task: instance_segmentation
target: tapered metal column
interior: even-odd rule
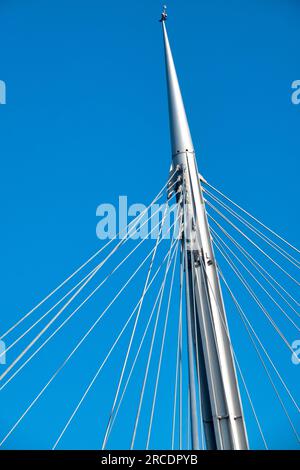
[[[194,367],[194,362],[198,351],[200,368],[192,370],[196,374],[197,382],[201,384],[201,405],[195,394],[191,396],[191,416],[194,435],[197,430],[201,407],[206,440],[206,448],[211,449],[248,449],[248,444],[229,332],[208,222],[191,135],[165,24],[167,17],[165,9],[161,19],[164,39],[166,62],[173,168],[179,166],[182,172],[185,202],[184,233],[184,248],[186,272],[188,326],[192,315],[196,315],[197,322],[198,344],[193,346],[193,356],[189,360],[190,367]],[[188,327],[188,344],[191,345],[192,333]],[[194,436],[193,446],[197,447],[199,439]],[[190,384],[194,384],[190,370]],[[191,293],[193,298],[191,303]]]

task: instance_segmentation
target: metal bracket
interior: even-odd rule
[[[207,181],[199,172],[199,178],[201,182],[206,183],[207,183]]]
[[[163,7],[163,10],[160,21],[161,23],[167,21],[167,16],[168,18],[167,11],[167,7],[165,4]]]

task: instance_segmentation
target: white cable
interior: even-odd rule
[[[273,319],[266,309],[260,301],[249,284],[236,266],[227,256],[217,242],[214,239],[214,243],[217,248],[229,265],[251,296],[260,308],[273,327],[290,351],[294,354],[294,352],[290,344]]]
[[[156,379],[153,398],[151,413],[146,446],[146,450],[148,450],[150,442],[153,422],[154,415],[157,397],[158,388],[160,377],[162,363],[165,345],[165,342],[167,331],[169,317],[171,302],[173,291],[175,273],[177,260],[176,254],[173,269],[171,281],[170,285],[168,301],[166,315],[165,319],[162,339],[159,359]],[[136,429],[138,424],[139,418],[138,414],[137,419]],[[143,398],[142,396],[140,410],[141,410]],[[132,444],[132,449],[134,446],[134,438]],[[178,244],[177,249],[178,250]]]
[[[152,310],[145,330],[143,336],[141,340],[134,360],[125,385],[117,407],[114,413],[111,424],[107,439],[108,440],[112,431],[115,422],[118,415],[119,410],[124,398],[137,361],[138,359],[146,336],[154,314],[157,305],[162,293],[163,285],[161,286],[158,293]],[[174,257],[176,250],[173,250],[174,243],[172,244],[171,249],[173,252],[171,256],[170,261],[167,268],[168,270]]]
[[[61,440],[71,423],[78,411],[83,402],[91,389],[96,380],[100,373],[103,367],[102,368],[102,364],[99,369],[97,371],[92,380],[89,384],[84,393],[70,417],[62,431],[54,445],[52,449],[52,450],[56,450],[55,449]],[[171,247],[169,252],[170,254],[171,252]]]
[[[43,394],[56,377],[67,364],[72,357],[84,341],[93,330],[99,321],[103,314],[102,314],[80,341],[68,356],[66,359],[53,375],[49,381],[25,411],[2,441],[0,444],[0,447],[7,439],[20,423],[34,405]],[[166,260],[166,256],[165,258],[160,266],[157,270],[150,283],[149,284],[148,288],[150,288],[154,281],[161,268]],[[141,298],[132,312],[126,324],[127,325],[136,312],[141,301]],[[0,390],[6,385],[5,383]]]
[[[120,236],[123,236],[124,230],[127,238],[131,230],[137,226],[137,223],[149,209],[161,196],[164,190],[168,185],[173,176],[172,176],[160,191],[154,199],[146,209],[142,212],[122,231],[118,233],[115,237],[110,240],[99,250],[84,263],[57,287],[53,290],[41,301],[18,321],[3,334],[0,338],[1,341],[20,324],[35,311],[41,306],[58,291],[77,274],[83,269],[102,252],[114,241]],[[171,189],[177,182],[176,180],[170,187]],[[129,230],[129,228],[132,224],[132,226]],[[129,232],[127,233],[128,228]]]
[[[60,330],[77,312],[89,299],[93,295],[97,289],[97,287],[89,296],[89,297],[84,300],[66,319],[44,342],[17,370],[0,388],[1,392],[19,372],[27,365],[44,346],[57,334]],[[155,249],[153,249],[139,266],[123,287],[121,291],[119,292],[118,297],[127,286],[149,258]],[[93,326],[92,329],[95,327],[105,314],[110,307],[111,303],[108,308],[101,315]],[[167,234],[170,232],[177,222],[177,219],[168,230]],[[113,301],[114,302],[115,298]]]
[[[235,246],[251,264],[260,274],[266,281],[294,312],[300,318],[300,314],[297,311],[287,300],[282,294],[274,285],[270,280],[270,279],[292,300],[298,305],[299,304],[284,288],[277,280],[270,275],[266,269],[265,270],[252,255],[238,243],[236,239],[229,234],[222,226],[215,221],[215,223],[222,232]],[[209,228],[213,231],[212,227]]]
[[[91,271],[69,291],[52,307],[40,318],[30,327],[23,333],[11,344],[6,348],[4,352],[0,354],[0,358],[16,345],[22,339],[36,326],[45,318],[59,305],[75,290],[94,272],[96,268],[95,268]]]
[[[183,448],[183,313],[182,315],[183,309],[183,284],[184,272],[183,251],[183,247],[181,244],[181,263],[180,286],[180,305],[179,305],[181,320],[181,324],[180,347],[180,362],[179,385],[179,447],[181,451]]]
[[[13,347],[49,314],[67,297],[78,287],[90,276],[95,273],[99,265],[93,269],[89,274],[74,287],[56,304],[28,329],[9,346],[5,350],[4,352],[0,353],[0,357],[5,354]],[[124,263],[148,238],[144,238],[122,261],[116,268],[114,268],[104,280],[92,293],[86,300],[89,300],[103,285],[110,277],[114,273],[121,267]],[[149,219],[140,226],[141,228],[161,209],[159,209],[153,213]],[[153,233],[160,224],[159,221],[151,230],[150,235]]]
[[[182,248],[181,246],[180,261],[180,283],[179,304],[178,327],[177,349],[176,354],[176,370],[174,390],[174,403],[173,408],[172,431],[172,450],[174,450],[175,444],[176,419],[177,402],[178,384],[179,379],[179,385],[180,389],[179,394],[181,393],[180,368],[181,358],[182,350],[181,352],[182,330],[182,293],[183,271],[183,263]],[[180,433],[179,442],[179,447],[181,451],[181,419],[179,419],[179,435]],[[180,413],[181,402],[179,397],[179,411]]]
[[[204,450],[204,434],[203,423],[204,425],[203,418],[201,402],[201,377],[199,359],[198,333],[197,323],[196,318],[196,297],[194,285],[192,285],[193,299],[194,309],[193,307],[194,315],[194,319],[193,317],[194,325],[194,329],[196,348],[196,364],[198,379],[198,394],[199,402],[200,404],[199,409],[201,432],[201,439],[202,449],[200,450]],[[193,278],[197,277],[196,276],[195,271],[194,264],[192,264]]]
[[[288,387],[286,383],[283,379],[280,373],[271,358],[269,354],[256,332],[253,326],[242,308],[234,295],[227,282],[224,276],[218,265],[218,269],[223,280],[228,290],[230,290],[232,298],[233,298],[236,303],[239,307],[240,312],[243,316],[248,325],[256,339],[266,356],[271,365],[280,381],[285,389],[291,400],[299,413],[300,413],[300,409],[296,401]]]
[[[300,328],[277,302],[274,298],[265,288],[260,282],[257,278],[245,265],[241,260],[221,237],[212,229],[212,232],[225,249],[227,249],[235,258],[254,280],[268,296],[272,301],[280,310],[295,328],[300,332]]]
[[[120,390],[124,375],[132,345],[136,330],[142,308],[143,304],[144,295],[146,291],[152,269],[158,245],[158,242],[161,236],[162,231],[165,220],[166,215],[166,211],[165,209],[162,222],[151,261],[149,267],[148,273],[146,279],[143,291],[141,304],[140,304],[138,313],[136,317],[134,325],[128,347],[124,361],[115,396],[111,412],[103,442],[102,447],[102,451],[106,446],[108,433],[111,425],[112,416],[114,412],[115,408],[119,395]]]
[[[287,276],[295,283],[300,286],[300,283],[289,273],[284,269],[270,256],[262,249],[250,238],[241,230],[234,224],[225,216],[218,209],[214,208],[215,211],[228,223],[234,228],[245,238],[263,254]],[[208,214],[209,217],[213,220],[215,220],[212,216]],[[210,206],[212,204],[208,203],[209,207]]]
[[[103,266],[118,249],[123,243],[123,239],[102,262],[96,267],[94,271],[72,296],[47,324],[36,336],[24,349],[17,357],[7,368],[0,376],[0,381],[2,381],[7,375],[17,364],[22,358],[34,345],[41,337],[59,317],[72,302],[82,291],[95,276],[98,272]]]
[[[254,233],[280,254],[288,261],[300,270],[300,262],[281,247],[263,233],[235,211],[226,204],[216,197],[211,193],[205,189],[205,194],[209,195],[211,198],[234,217],[241,223]],[[205,202],[209,202],[206,199]]]
[[[180,362],[180,337],[181,323],[181,319],[179,316],[178,329],[178,336],[177,340],[176,359],[175,377],[174,388],[174,399],[173,406],[172,427],[172,440],[171,449],[174,450],[175,448],[175,439],[176,423],[177,405],[178,383],[179,372]]]
[[[190,448],[191,433],[190,426],[190,416],[191,412],[190,407],[190,394],[189,385],[188,388],[188,399],[187,418],[187,450],[191,449]]]
[[[266,350],[241,306],[231,289],[223,274],[219,268],[218,269],[219,273],[233,301],[242,320],[247,332],[263,366],[274,389],[282,407],[283,407],[284,411],[287,416],[289,421],[298,441],[299,441],[299,437],[295,427],[284,404],[283,400],[282,400],[275,384],[264,361],[254,340],[253,335],[254,335],[270,363],[275,371],[277,375],[287,392],[293,403],[296,407],[297,411],[300,412],[300,410],[297,404],[288,388]]]
[[[67,362],[69,360],[67,359],[57,372],[56,371],[44,388],[42,390],[19,419],[2,441],[0,442],[0,448],[14,430],[30,410],[55,378]],[[92,383],[90,385],[90,389],[96,379],[109,358],[118,342],[126,329],[132,318],[133,318],[134,312],[133,312],[122,329],[120,333],[107,355],[97,372],[97,374],[94,378]],[[78,406],[76,410],[77,411],[80,405],[84,399],[89,390],[87,390],[85,396],[83,397],[81,402]],[[54,450],[60,439],[59,438],[53,448]],[[73,417],[73,414],[71,419],[70,417],[70,422]],[[75,416],[75,411],[74,414]]]
[[[163,288],[159,303],[158,309],[152,336],[150,348],[145,372],[140,397],[138,408],[135,420],[130,449],[133,450],[137,431],[140,416],[144,395],[145,390],[148,377],[149,370],[152,357],[153,349],[156,337],[157,329],[159,321],[161,310],[162,304],[165,288],[167,277],[168,272],[166,271],[164,276],[163,283]],[[177,247],[178,250],[178,244]],[[176,261],[176,255],[175,258]]]
[[[286,240],[264,224],[244,209],[233,201],[228,197],[216,188],[214,187],[210,184],[206,182],[205,182],[209,187],[218,193],[227,200],[247,215],[253,220],[263,227],[278,238],[289,246],[294,250],[300,254],[300,250],[295,247]]]
[[[221,320],[223,324],[224,331],[225,331],[229,341],[231,350],[234,357],[234,359],[239,371],[248,399],[254,416],[261,436],[265,447],[267,450],[268,448],[265,437],[257,414],[248,388],[243,374],[238,360],[234,350],[233,346],[228,330],[227,326],[224,320],[222,311],[220,308],[219,302],[216,298],[214,291],[212,288],[211,283],[207,274],[206,267],[201,257],[200,256],[200,260],[202,268],[205,272],[207,281],[212,292],[219,311],[219,315]]]
[[[248,388],[244,377],[238,360],[233,349],[233,352],[238,369],[248,398],[251,408],[257,424],[260,433],[266,450],[268,450],[268,448],[266,440],[261,426],[260,421],[257,414]]]

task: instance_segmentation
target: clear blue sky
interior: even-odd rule
[[[116,203],[119,195],[128,195],[130,202],[149,202],[165,182],[171,162],[161,30],[158,22],[162,1],[44,0],[2,1],[0,7],[1,79],[7,83],[7,105],[0,106],[1,198],[2,231],[1,256],[2,275],[1,332],[5,330],[100,246],[96,236],[96,207],[103,202]],[[298,0],[230,0],[170,0],[168,28],[189,117],[200,169],[205,177],[297,245],[299,238],[299,141],[300,107],[291,104],[291,83],[300,77],[299,53],[300,35],[300,5]],[[5,448],[47,448],[51,447],[96,369],[108,346],[116,324],[110,320],[102,326],[61,377],[5,444]],[[72,347],[110,299],[120,282],[115,281],[89,308],[48,348],[3,392],[0,423],[0,437],[4,436]],[[263,385],[262,371],[253,365],[252,357],[235,321],[231,319],[233,338],[240,352],[241,362],[271,448],[295,448],[297,444],[284,415]],[[106,419],[101,406],[109,403],[121,357],[121,350],[112,366],[106,370],[61,443],[61,448],[99,448]],[[279,358],[278,363],[299,401],[299,369],[291,364],[288,352],[266,331],[267,340]],[[170,412],[160,403],[161,423],[156,425],[156,434],[167,448]],[[251,445],[259,449],[262,445],[247,400],[244,396]],[[112,442],[113,447],[121,446],[123,429],[119,426]],[[132,293],[121,305],[126,313],[136,297]],[[297,333],[287,327],[286,333],[290,341],[297,339]],[[289,408],[299,428],[299,417],[289,404]],[[134,412],[129,403],[124,416]]]

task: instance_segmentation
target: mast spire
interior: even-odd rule
[[[172,151],[173,156],[183,152],[194,152],[194,148],[192,140],[187,117],[183,100],[178,78],[171,49],[168,37],[166,25],[167,14],[165,9],[162,14],[162,19],[161,19],[163,31],[164,44],[165,50],[168,95],[170,122],[170,127]]]
[[[167,7],[165,4],[163,7],[163,11],[161,17],[160,22],[165,22],[167,19]]]
[[[241,450],[248,449],[248,442],[235,367],[230,337],[217,267],[201,184],[190,130],[166,28],[167,13],[164,7],[161,20],[164,40],[172,154],[172,166],[181,170],[183,182],[184,210],[182,250],[184,254],[186,281],[186,296],[189,384],[192,439],[193,450],[199,449],[199,423],[201,417],[205,436],[207,449],[230,450]],[[197,394],[200,385],[200,398]]]

